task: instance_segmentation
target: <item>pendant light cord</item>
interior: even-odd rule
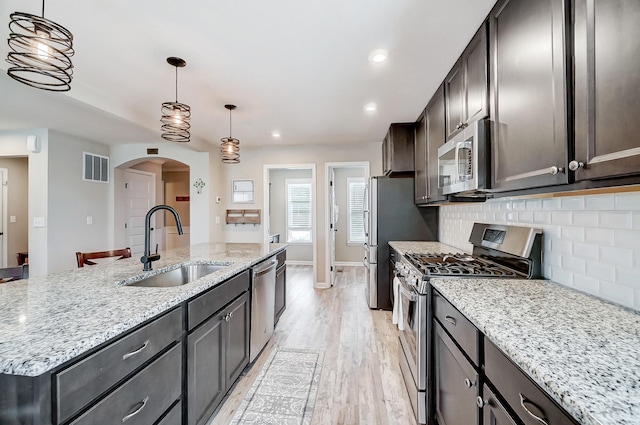
[[[232,139],[232,116],[231,118],[232,109],[229,109],[230,115],[229,119],[230,121],[230,126],[229,124],[230,130],[230,134],[229,138]]]
[[[175,87],[176,95],[176,103],[178,103],[178,85],[177,80],[178,68],[179,67],[175,66],[175,83],[176,89]]]
[[[42,18],[44,18],[45,6],[45,0],[43,0],[42,3]]]

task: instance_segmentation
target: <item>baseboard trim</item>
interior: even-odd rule
[[[363,266],[362,262],[335,262],[335,266],[339,267],[342,266]]]
[[[313,261],[295,260],[291,260],[287,259],[286,262],[287,265],[304,265],[313,266]]]
[[[330,284],[329,284],[325,282],[316,282],[313,287],[317,289],[328,289],[331,287]]]

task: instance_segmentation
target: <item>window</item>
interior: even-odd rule
[[[347,198],[348,206],[348,244],[360,244],[365,241],[364,224],[364,218],[363,214],[364,206],[364,202],[365,182],[364,178],[347,178],[348,191]]]
[[[287,201],[287,242],[292,243],[312,243],[312,196],[311,179],[286,179]]]

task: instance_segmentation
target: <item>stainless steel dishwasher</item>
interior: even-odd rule
[[[252,300],[251,315],[250,362],[253,362],[272,336],[274,329],[275,299],[276,271],[277,261],[274,257],[254,266],[253,271],[251,293]]]

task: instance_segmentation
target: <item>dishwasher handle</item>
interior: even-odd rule
[[[275,268],[277,264],[277,258],[276,260],[275,258],[270,261],[264,262],[268,264],[261,264],[258,268],[254,268],[253,271],[253,277],[255,278],[263,275],[269,272]]]

